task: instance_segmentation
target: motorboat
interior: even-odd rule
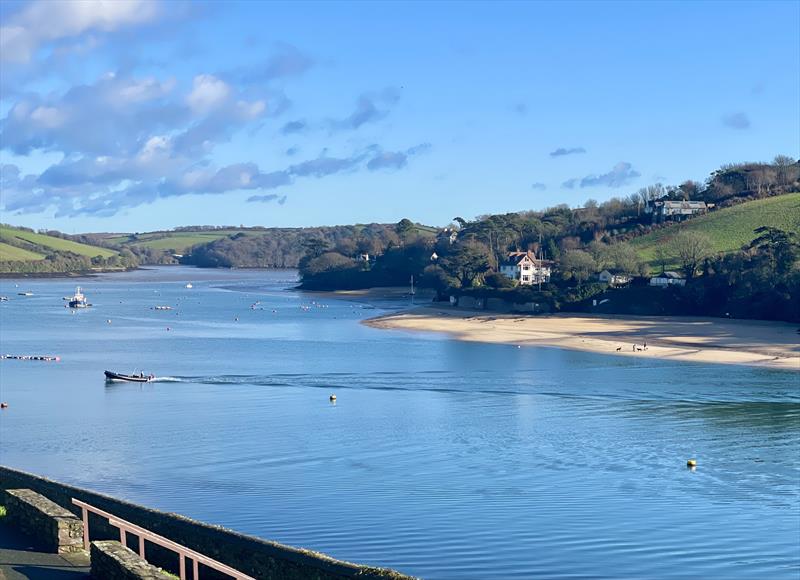
[[[129,375],[106,370],[104,373],[107,381],[117,381],[138,382],[140,383],[149,382],[155,379],[155,376],[151,374],[145,375],[144,373]]]
[[[69,300],[68,305],[71,308],[85,308],[90,306],[82,292],[80,287],[77,287],[74,296]]]

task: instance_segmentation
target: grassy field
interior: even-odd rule
[[[12,228],[5,226],[0,226],[0,242],[6,242],[15,240],[20,240],[58,251],[68,251],[89,257],[100,256],[105,258],[113,256],[118,253],[108,249],[79,243],[59,238]],[[12,258],[25,260],[30,259],[40,259],[43,257],[30,251],[31,254],[38,256],[35,258]]]
[[[214,231],[207,231],[167,232],[166,237],[161,233],[157,232],[139,235],[133,240],[128,236],[120,236],[109,238],[110,242],[118,244],[142,247],[147,247],[158,250],[169,250],[178,253],[185,253],[193,246],[210,242],[238,233],[243,230],[216,230]]]
[[[19,248],[0,242],[0,261],[35,261],[44,259],[44,255]]]
[[[753,230],[761,226],[772,226],[788,231],[800,232],[800,192],[785,195],[747,202],[739,205],[714,211],[706,215],[682,222],[635,239],[630,242],[642,258],[655,267],[655,252],[657,247],[668,243],[675,234],[681,231],[701,232],[711,238],[714,253],[727,253],[738,250],[757,237]]]

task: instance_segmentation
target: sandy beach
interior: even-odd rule
[[[685,317],[644,317],[580,315],[520,316],[442,308],[424,307],[401,313],[374,318],[364,323],[374,327],[415,331],[430,331],[447,333],[460,340],[528,346],[549,346],[623,356],[648,357],[710,363],[741,364],[800,371],[800,336],[797,324],[777,322]]]

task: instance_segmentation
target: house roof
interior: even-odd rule
[[[658,201],[653,204],[657,206],[663,205],[665,208],[676,209],[702,209],[707,207],[705,202],[701,201],[693,201]]]
[[[546,266],[552,264],[553,262],[549,260],[538,260],[533,253],[529,251],[526,252],[509,252],[507,261],[501,265],[508,266],[517,266],[522,261],[527,258],[538,266]]]
[[[683,277],[681,275],[676,272],[672,271],[665,271],[658,275],[653,277],[656,278],[682,279]]]

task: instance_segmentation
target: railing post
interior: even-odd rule
[[[139,554],[141,558],[145,559],[145,540],[144,538],[140,533],[139,538]]]
[[[180,580],[186,580],[186,568],[185,555],[181,552],[179,555],[179,574]]]
[[[197,559],[193,559],[193,580],[199,580],[199,564]]]
[[[123,546],[127,547],[126,534],[126,532],[124,528],[120,528],[120,542]]]
[[[89,521],[87,508],[81,507],[82,518],[83,524],[83,539],[84,549],[88,552],[90,548],[89,543]]]

